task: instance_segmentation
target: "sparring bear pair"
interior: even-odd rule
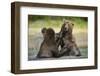
[[[43,28],[41,31],[43,35],[44,40],[43,41],[41,44],[40,49],[37,55],[37,58],[53,58],[65,56],[81,56],[80,50],[79,49],[77,45],[73,36],[73,28],[74,24],[70,21],[66,20],[64,20],[64,24],[63,22],[61,29],[59,33],[55,33],[55,32],[52,28],[48,28],[47,30],[47,28]],[[60,49],[58,48],[61,47]]]

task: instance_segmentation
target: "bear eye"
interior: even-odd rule
[[[73,26],[74,26],[73,22],[72,25]]]

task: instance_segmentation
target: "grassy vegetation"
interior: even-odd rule
[[[73,17],[69,16],[71,17],[67,16],[49,16],[35,15],[29,15],[28,18],[28,23],[29,31],[29,35],[35,34],[41,32],[41,28],[45,27],[49,28],[47,27],[50,27],[54,29],[56,33],[59,32],[62,26],[63,22],[64,19],[72,21],[74,24],[73,34],[74,33],[87,32],[87,28],[88,22],[86,17]]]
[[[29,15],[28,18],[29,22],[28,20],[29,24],[28,22],[29,26],[29,28],[37,28],[48,27],[46,28],[50,27],[59,28],[61,27],[63,23],[63,19],[69,20],[73,22],[74,23],[76,28],[80,28],[81,29],[82,28],[83,29],[87,27],[87,18],[85,17],[71,17],[65,16],[67,17],[59,16],[43,16],[39,15],[41,16],[37,15]]]

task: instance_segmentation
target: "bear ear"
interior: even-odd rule
[[[46,32],[47,28],[42,28],[41,32],[44,33]]]
[[[72,23],[72,26],[74,26],[74,23]]]
[[[71,26],[72,30],[74,26],[74,23],[70,23],[72,24]]]

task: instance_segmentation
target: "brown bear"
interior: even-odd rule
[[[47,28],[43,28],[41,31],[43,35],[44,39],[42,43],[41,44],[40,49],[37,55],[37,58],[46,58],[59,57],[64,56],[62,55],[66,52],[62,51],[60,52],[58,49],[55,39],[55,31],[51,28],[45,29]]]
[[[64,20],[64,22],[61,28],[61,31],[59,32],[57,37],[56,40],[58,46],[61,46],[61,51],[66,51],[66,54],[64,55],[68,55],[71,56],[69,55],[74,56],[80,56],[81,54],[79,49],[76,43],[72,33],[73,32],[73,28],[74,24],[70,21],[68,20]]]

